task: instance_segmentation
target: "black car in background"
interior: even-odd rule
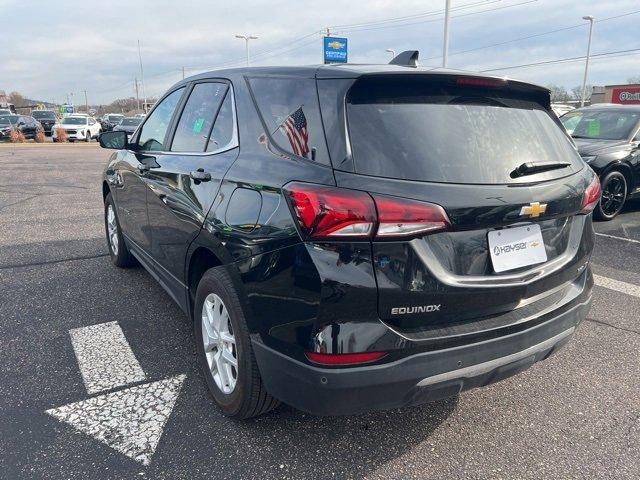
[[[627,199],[640,195],[640,105],[618,105],[608,104],[590,106],[572,111],[562,116],[561,120],[567,131],[573,138],[583,159],[594,169],[601,179],[602,191],[602,198],[594,212],[595,217],[602,220],[611,220],[621,212]]]
[[[106,114],[99,119],[103,132],[111,131],[117,125],[125,118],[123,114]]]
[[[115,131],[122,131],[126,132],[128,136],[132,135],[143,120],[142,118],[134,117],[125,117],[112,129]]]
[[[266,412],[282,401],[314,414],[348,414],[425,403],[506,378],[551,355],[569,340],[590,308],[593,279],[589,263],[594,239],[591,213],[601,196],[599,179],[581,159],[551,108],[549,90],[526,83],[463,72],[395,65],[330,65],[314,67],[242,68],[205,73],[176,83],[157,103],[128,142],[125,132],[102,133],[101,146],[114,149],[104,172],[102,188],[107,241],[111,259],[119,267],[142,263],[193,321],[199,361],[212,396],[225,414],[243,419]]]
[[[54,111],[44,110],[33,110],[32,113],[32,117],[36,119],[42,126],[46,135],[52,135],[52,128],[57,121],[57,116]]]
[[[16,115],[2,115],[0,118],[0,139],[8,139],[12,130],[20,131],[24,135],[26,139],[34,139],[37,133],[44,131],[42,125],[34,118],[30,116]]]

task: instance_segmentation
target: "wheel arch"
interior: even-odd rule
[[[105,201],[108,194],[111,193],[108,183],[106,180],[103,180],[102,185],[102,194],[103,202]]]

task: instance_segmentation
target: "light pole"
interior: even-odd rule
[[[258,39],[258,37],[257,36],[245,35],[235,35],[236,38],[243,39],[245,40],[246,48],[246,65],[249,66],[249,41],[251,40]]]
[[[393,49],[387,49],[384,51],[391,53],[392,60],[394,57],[395,59],[396,53],[395,55],[395,50]]]
[[[442,65],[443,69],[447,67],[447,61],[449,41],[449,31],[450,8],[451,0],[446,0],[445,10],[444,25],[443,53]]]
[[[582,91],[580,106],[583,107],[585,102],[586,86],[588,71],[590,56],[594,18],[593,16],[588,15],[581,17],[585,20],[589,21],[589,33],[587,51],[585,67],[583,80]]]

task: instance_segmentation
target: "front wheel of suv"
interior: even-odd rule
[[[611,220],[617,216],[623,209],[626,199],[628,190],[626,178],[620,171],[612,171],[605,176],[601,181],[602,191],[601,199],[594,212],[597,219],[606,221]]]
[[[124,240],[116,212],[116,207],[110,192],[105,199],[104,208],[105,206],[104,215],[106,236],[109,252],[112,261],[117,267],[125,268],[136,264],[136,261],[130,252]]]
[[[267,392],[262,382],[253,351],[245,318],[240,305],[240,301],[232,282],[224,267],[216,267],[206,271],[198,285],[193,313],[194,333],[197,344],[198,361],[204,374],[208,388],[215,401],[225,415],[240,419],[244,419],[260,415],[274,409],[280,403]]]

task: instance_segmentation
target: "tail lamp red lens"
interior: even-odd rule
[[[401,198],[375,194],[371,195],[365,192],[341,188],[299,183],[287,185],[285,192],[302,234],[309,239],[321,239],[360,238],[365,239],[376,238],[380,239],[413,236],[447,229],[451,226],[446,213],[439,205]]]
[[[593,211],[596,206],[600,200],[602,191],[600,181],[598,177],[594,176],[593,180],[587,188],[584,193],[582,205],[582,213],[587,214]]]
[[[336,189],[331,187],[305,184],[292,184],[286,190],[290,199],[290,203],[303,233],[310,238],[335,237],[367,237],[372,233],[376,220],[375,208],[372,199],[367,193],[353,190]]]
[[[443,230],[449,228],[450,224],[446,213],[441,206],[418,201],[378,195],[373,195],[378,213],[378,227],[376,236],[381,238],[388,237],[413,235]]]
[[[350,365],[367,363],[378,360],[386,356],[387,352],[366,352],[342,354],[330,354],[311,352],[306,352],[307,358],[312,362],[324,365]]]

